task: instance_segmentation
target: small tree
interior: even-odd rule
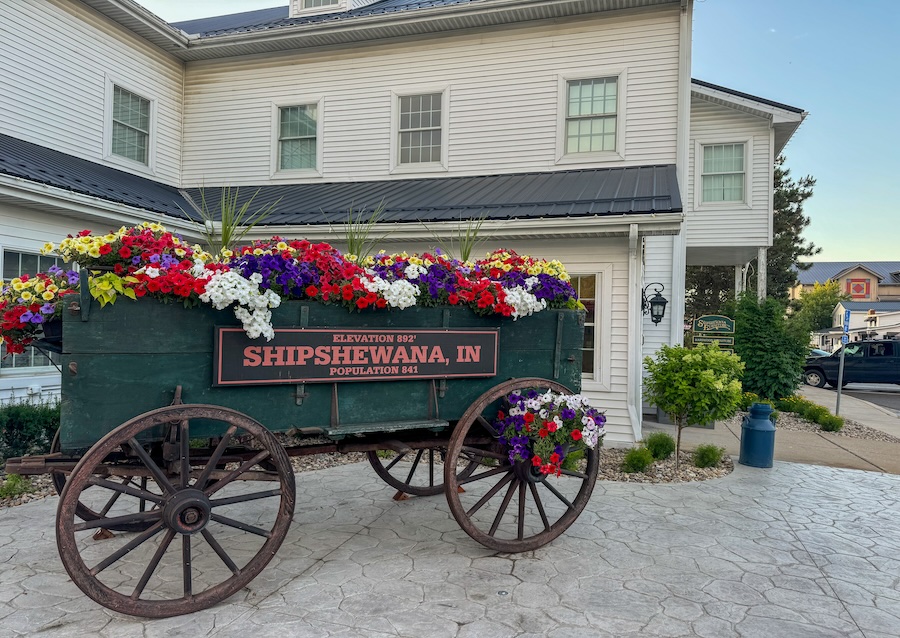
[[[833,326],[833,312],[839,302],[851,299],[849,295],[841,291],[840,282],[828,279],[823,285],[816,281],[812,290],[802,293],[799,299],[791,304],[795,309],[791,319],[803,322],[810,331],[825,329]]]
[[[735,351],[747,367],[743,376],[744,391],[752,392],[763,398],[775,400],[792,395],[799,385],[804,364],[808,349],[809,333],[805,322],[788,321],[785,316],[785,304],[771,298],[759,302],[751,295],[743,295],[738,302],[735,314]]]
[[[737,409],[741,398],[742,388],[740,380],[744,365],[736,355],[723,351],[715,344],[707,344],[691,349],[680,346],[662,346],[655,358],[647,357],[643,362],[648,374],[644,381],[647,400],[667,414],[677,427],[676,450],[676,475],[679,470],[680,444],[682,429],[693,423],[702,423],[722,419],[732,415]]]

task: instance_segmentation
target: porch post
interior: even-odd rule
[[[757,279],[758,297],[759,301],[763,301],[767,295],[766,285],[767,279],[767,248],[761,246],[758,250],[758,256]]]
[[[735,274],[734,287],[735,297],[738,297],[743,290],[743,266],[739,265],[735,267]]]

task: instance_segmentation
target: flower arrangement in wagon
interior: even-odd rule
[[[576,294],[562,263],[521,256],[511,250],[494,251],[483,260],[472,262],[449,258],[438,250],[420,255],[382,253],[360,260],[350,258],[328,244],[274,237],[222,252],[218,261],[198,246],[192,246],[157,223],[146,223],[97,236],[86,230],[63,240],[58,246],[48,243],[42,252],[57,255],[91,270],[90,292],[101,304],[112,303],[120,295],[134,299],[148,295],[168,301],[181,300],[187,305],[206,302],[218,309],[232,308],[250,338],[274,338],[270,312],[285,299],[313,300],[327,304],[338,303],[355,312],[377,309],[405,309],[413,306],[462,305],[481,315],[499,315],[517,319],[545,309],[578,307]]]
[[[568,395],[548,391],[541,393],[535,390],[510,393],[506,398],[507,410],[499,412],[493,425],[507,449],[510,463],[528,462],[543,475],[561,475],[567,457],[577,458],[578,452],[588,449],[595,449],[605,434],[605,415],[589,405],[588,399],[582,394]]]
[[[14,278],[0,287],[0,312],[2,316],[0,323],[0,333],[10,355],[24,352],[25,347],[41,336],[47,323],[60,318],[65,297],[78,291],[79,274],[73,271],[66,271],[53,265],[46,273],[27,274]]]

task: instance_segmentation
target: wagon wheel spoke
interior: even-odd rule
[[[208,497],[220,490],[256,465],[270,456],[269,451],[263,450],[234,470],[230,472],[224,477],[209,485],[203,491]]]
[[[207,528],[200,532],[204,538],[223,562],[233,574],[238,575],[242,572],[241,571]]]
[[[225,498],[215,499],[211,499],[209,502],[212,508],[233,504],[257,500],[282,495],[281,488],[259,492],[249,493]]]
[[[138,599],[148,583],[150,578],[155,571],[168,548],[176,533],[173,529],[169,529],[161,540],[158,547],[130,597],[134,600]]]
[[[428,451],[429,459],[429,487],[434,487],[434,449],[430,448]]]
[[[495,534],[517,487],[516,483],[514,480],[510,485],[496,514],[488,533],[491,537]]]
[[[541,484],[558,498],[561,502],[565,504],[568,509],[574,509],[574,505],[550,483],[545,481]]]
[[[391,469],[406,456],[405,452],[399,454],[384,468],[389,471]]]
[[[190,481],[190,449],[189,426],[189,421],[185,419],[179,423],[180,449],[181,456],[180,463],[180,475],[181,473],[180,485],[182,489],[187,488]]]
[[[183,576],[183,586],[184,596],[188,597],[192,595],[192,571],[191,562],[192,558],[191,545],[192,536],[188,535],[182,535],[182,554]]]
[[[101,512],[104,516],[108,511],[113,503],[121,494],[125,494],[139,498],[142,501],[150,501],[157,504],[161,504],[165,501],[164,497],[152,493],[145,489],[140,489],[133,487],[129,487],[132,483],[131,477],[126,477],[122,483],[117,483],[98,476],[92,476],[87,479],[89,484],[106,488],[114,492],[114,494]]]
[[[417,453],[410,470],[407,476],[406,482],[407,484],[411,483],[417,467],[422,457],[424,450],[420,449]]]
[[[99,519],[73,524],[73,530],[77,532],[103,527],[108,528],[124,524],[145,522],[146,521],[154,521],[161,518],[162,514],[160,510],[153,510],[146,512],[141,512],[115,517]]]
[[[422,447],[414,451],[390,452],[395,455],[388,460],[389,453],[383,450],[368,452],[368,459],[375,472],[389,485],[398,490],[394,500],[404,500],[408,495],[425,496],[437,495],[444,491],[444,485],[440,478],[447,463],[446,447],[442,444],[430,447]],[[472,461],[466,458],[466,462],[456,469],[461,477],[470,475],[474,468]],[[407,461],[408,465],[401,464],[401,461]]]
[[[211,514],[210,519],[224,525],[267,538],[271,536],[270,532],[261,528],[217,514]]]
[[[177,404],[146,413],[114,429],[86,453],[72,471],[59,504],[56,528],[61,560],[72,580],[82,591],[108,609],[146,617],[168,617],[198,611],[224,600],[247,585],[270,561],[285,538],[293,515],[296,488],[290,459],[273,434],[255,420],[225,407]],[[107,548],[80,536],[79,532],[112,525],[140,532],[130,537],[116,537],[124,545]],[[200,434],[197,421],[202,421],[203,436],[218,440],[206,459],[191,459],[191,433]],[[104,516],[82,522],[76,518],[81,501],[107,503]],[[144,467],[110,465],[122,449],[129,446]],[[175,445],[177,459],[156,463],[155,444]],[[167,424],[173,424],[164,440],[154,439]],[[240,514],[242,507],[252,508],[252,514]],[[253,467],[265,462],[262,472]]]
[[[545,531],[550,531],[551,527],[547,516],[544,509],[542,501],[534,483],[530,483],[529,488],[540,516]]]
[[[467,516],[471,517],[474,514],[479,510],[508,483],[514,478],[511,472],[507,472],[505,476],[486,493],[473,507],[466,512]]]
[[[139,458],[144,465],[151,473],[161,488],[171,495],[177,490],[165,475],[163,471],[151,457],[139,442],[135,438],[131,438],[128,442],[132,450]]]
[[[212,472],[214,470],[228,446],[232,437],[237,429],[237,425],[231,425],[222,436],[220,440],[194,485],[199,489],[205,490],[207,483]]]
[[[98,574],[161,531],[163,527],[162,521],[158,521],[157,523],[125,545],[94,566],[90,571],[92,575]]]
[[[574,470],[564,470],[558,475],[546,476],[528,460],[510,459],[506,443],[502,438],[481,448],[485,430],[496,436],[495,420],[500,412],[508,409],[508,395],[534,391],[540,395],[548,390],[570,394],[560,383],[544,379],[515,379],[497,385],[477,399],[460,418],[451,436],[445,468],[446,495],[451,512],[464,531],[486,547],[503,552],[518,552],[536,549],[553,540],[575,521],[588,502],[599,470],[599,456],[597,450],[584,447],[584,466]],[[479,468],[467,476],[453,476],[446,467],[461,460],[473,461]],[[542,494],[544,488],[553,496]]]

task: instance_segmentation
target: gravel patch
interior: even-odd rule
[[[795,431],[801,431],[876,441],[895,443],[900,443],[900,438],[849,419],[845,419],[844,425],[838,432],[824,432],[818,424],[799,417],[793,413],[780,412],[776,422],[776,429]],[[724,422],[730,425],[739,427],[745,413],[739,413]]]
[[[731,457],[724,455],[722,461],[716,466],[708,468],[698,468],[693,465],[693,453],[682,451],[680,456],[679,471],[676,475],[674,454],[670,458],[654,462],[645,472],[625,473],[621,468],[627,449],[609,448],[601,449],[599,480],[639,483],[662,483],[696,481],[702,481],[726,476],[733,471],[734,465]]]

